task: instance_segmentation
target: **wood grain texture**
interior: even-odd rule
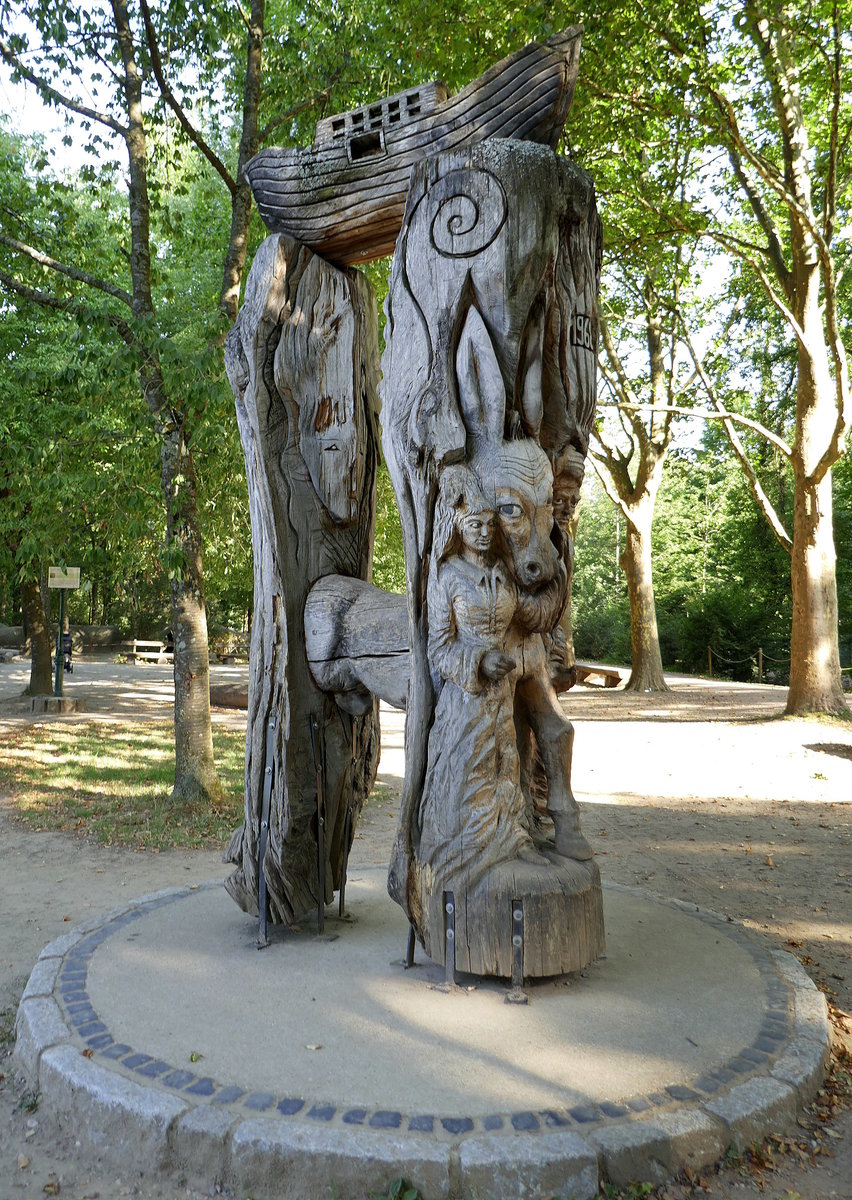
[[[244,168],[263,219],[269,230],[287,232],[339,264],[363,262],[392,252],[402,221],[411,168],[427,154],[459,147],[484,138],[522,138],[556,147],[570,108],[578,69],[582,26],[572,26],[540,44],[535,41],[498,63],[455,95],[441,100],[444,93],[412,90],[319,123],[314,147],[303,150],[272,148],[260,152]],[[409,119],[405,110],[412,95],[423,101],[423,113]],[[388,101],[399,102],[395,113],[389,111]]]
[[[226,343],[226,367],[234,393],[247,473],[254,558],[254,615],[251,640],[246,749],[245,821],[232,837],[226,857],[237,866],[225,885],[242,909],[257,914],[259,813],[265,767],[265,734],[271,712],[279,713],[273,757],[274,781],[269,842],[264,866],[270,920],[291,924],[322,900],[329,901],[340,882],[346,809],[352,807],[352,828],[375,778],[378,756],[378,716],[374,702],[358,716],[345,716],[312,680],[304,647],[303,618],[306,597],[314,580],[329,574],[369,577],[373,539],[378,432],[377,407],[378,350],[375,301],[367,280],[355,271],[337,269],[288,236],[272,235],[260,245],[248,277],[243,307]],[[325,865],[321,885],[317,865],[317,789],[309,726],[312,716],[318,722],[325,775]]]
[[[600,233],[592,182],[584,172],[544,147],[516,141],[497,140],[431,157],[414,170],[389,291],[383,376],[384,447],[402,518],[410,619],[410,677],[406,729],[406,771],[399,833],[389,874],[389,892],[404,907],[430,957],[444,961],[443,894],[453,892],[465,937],[456,941],[457,965],[482,973],[506,974],[511,961],[511,901],[523,900],[531,924],[523,959],[527,974],[554,974],[585,967],[604,948],[599,876],[581,832],[570,780],[574,730],[561,711],[550,679],[557,626],[565,605],[573,555],[568,520],[557,518],[553,495],[570,492],[584,461],[594,409]]]
[[[305,642],[308,661],[317,686],[334,695],[339,706],[349,713],[367,711],[376,696],[397,709],[405,709],[409,682],[409,626],[406,596],[386,592],[360,579],[338,576],[329,576],[318,580],[309,593],[305,609]]]

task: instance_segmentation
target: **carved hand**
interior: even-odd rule
[[[516,667],[515,659],[496,650],[488,650],[480,662],[480,671],[482,675],[491,680],[499,680]]]

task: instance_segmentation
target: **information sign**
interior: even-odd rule
[[[54,589],[78,589],[80,586],[80,567],[70,567],[63,571],[60,567],[50,566],[48,577],[48,587]]]

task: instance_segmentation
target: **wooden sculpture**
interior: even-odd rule
[[[362,263],[391,252],[401,225],[412,167],[427,154],[491,137],[522,138],[557,146],[574,93],[578,68],[582,27],[573,25],[541,43],[533,42],[495,65],[451,98],[442,84],[436,82],[378,99],[369,105],[319,121],[312,146],[302,150],[274,147],[259,152],[244,169],[266,226],[273,231],[285,231],[337,263]]]
[[[378,443],[377,399],[378,351],[375,298],[363,274],[335,267],[285,235],[272,235],[258,249],[247,281],[244,303],[226,346],[226,365],[234,393],[248,479],[254,559],[254,614],[251,643],[246,762],[246,819],[231,839],[226,858],[237,866],[225,885],[242,909],[257,914],[259,893],[265,892],[269,918],[289,925],[313,908],[320,913],[341,883],[345,858],[360,808],[374,781],[378,758],[378,719],[374,700],[345,715],[313,680],[304,650],[303,621],[306,596],[315,579],[339,573],[366,580],[371,570]],[[263,888],[259,877],[266,773],[271,772]]]
[[[245,820],[227,850],[237,868],[225,885],[243,908],[266,918],[291,924],[316,905],[320,928],[324,905],[345,879],[345,860],[358,813],[376,773],[378,740],[376,696],[406,708],[406,775],[389,887],[432,959],[459,970],[514,978],[554,975],[585,967],[604,947],[600,880],[571,789],[573,732],[554,691],[573,682],[572,650],[560,625],[570,593],[573,516],[594,416],[601,234],[592,182],[582,170],[553,153],[574,91],[581,29],[576,27],[517,52],[450,99],[440,85],[425,86],[320,122],[310,151],[264,150],[246,170],[264,219],[273,231],[255,257],[238,322],[227,341],[226,365],[235,394],[248,476],[255,564],[255,602],[249,690]],[[319,258],[304,242],[339,262],[363,261],[389,250],[399,230],[389,294],[383,367],[384,447],[402,518],[408,598],[387,596],[369,584],[377,449],[377,339],[373,296],[363,276]]]
[[[586,447],[594,412],[600,231],[591,179],[546,147],[504,139],[433,156],[414,170],[388,296],[382,390],[385,451],[402,518],[410,617],[410,678],[406,730],[406,772],[400,829],[389,878],[390,894],[403,906],[431,958],[445,961],[448,911],[453,914],[455,966],[478,974],[511,975],[513,962],[513,913],[523,913],[523,974],[554,975],[586,966],[604,947],[599,873],[581,829],[570,782],[573,729],[560,708],[552,683],[552,661],[572,563],[571,544],[555,514],[554,493],[564,499]]]

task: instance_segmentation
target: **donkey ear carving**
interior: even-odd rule
[[[474,306],[469,306],[460,336],[456,353],[456,372],[459,402],[464,423],[470,437],[475,445],[484,444],[496,447],[502,443],[505,420],[506,395],[501,369],[489,333],[479,312]]]
[[[528,436],[539,438],[543,414],[543,377],[544,319],[545,311],[543,302],[539,300],[530,317],[524,336],[521,357],[521,381],[519,401],[520,414]]]

